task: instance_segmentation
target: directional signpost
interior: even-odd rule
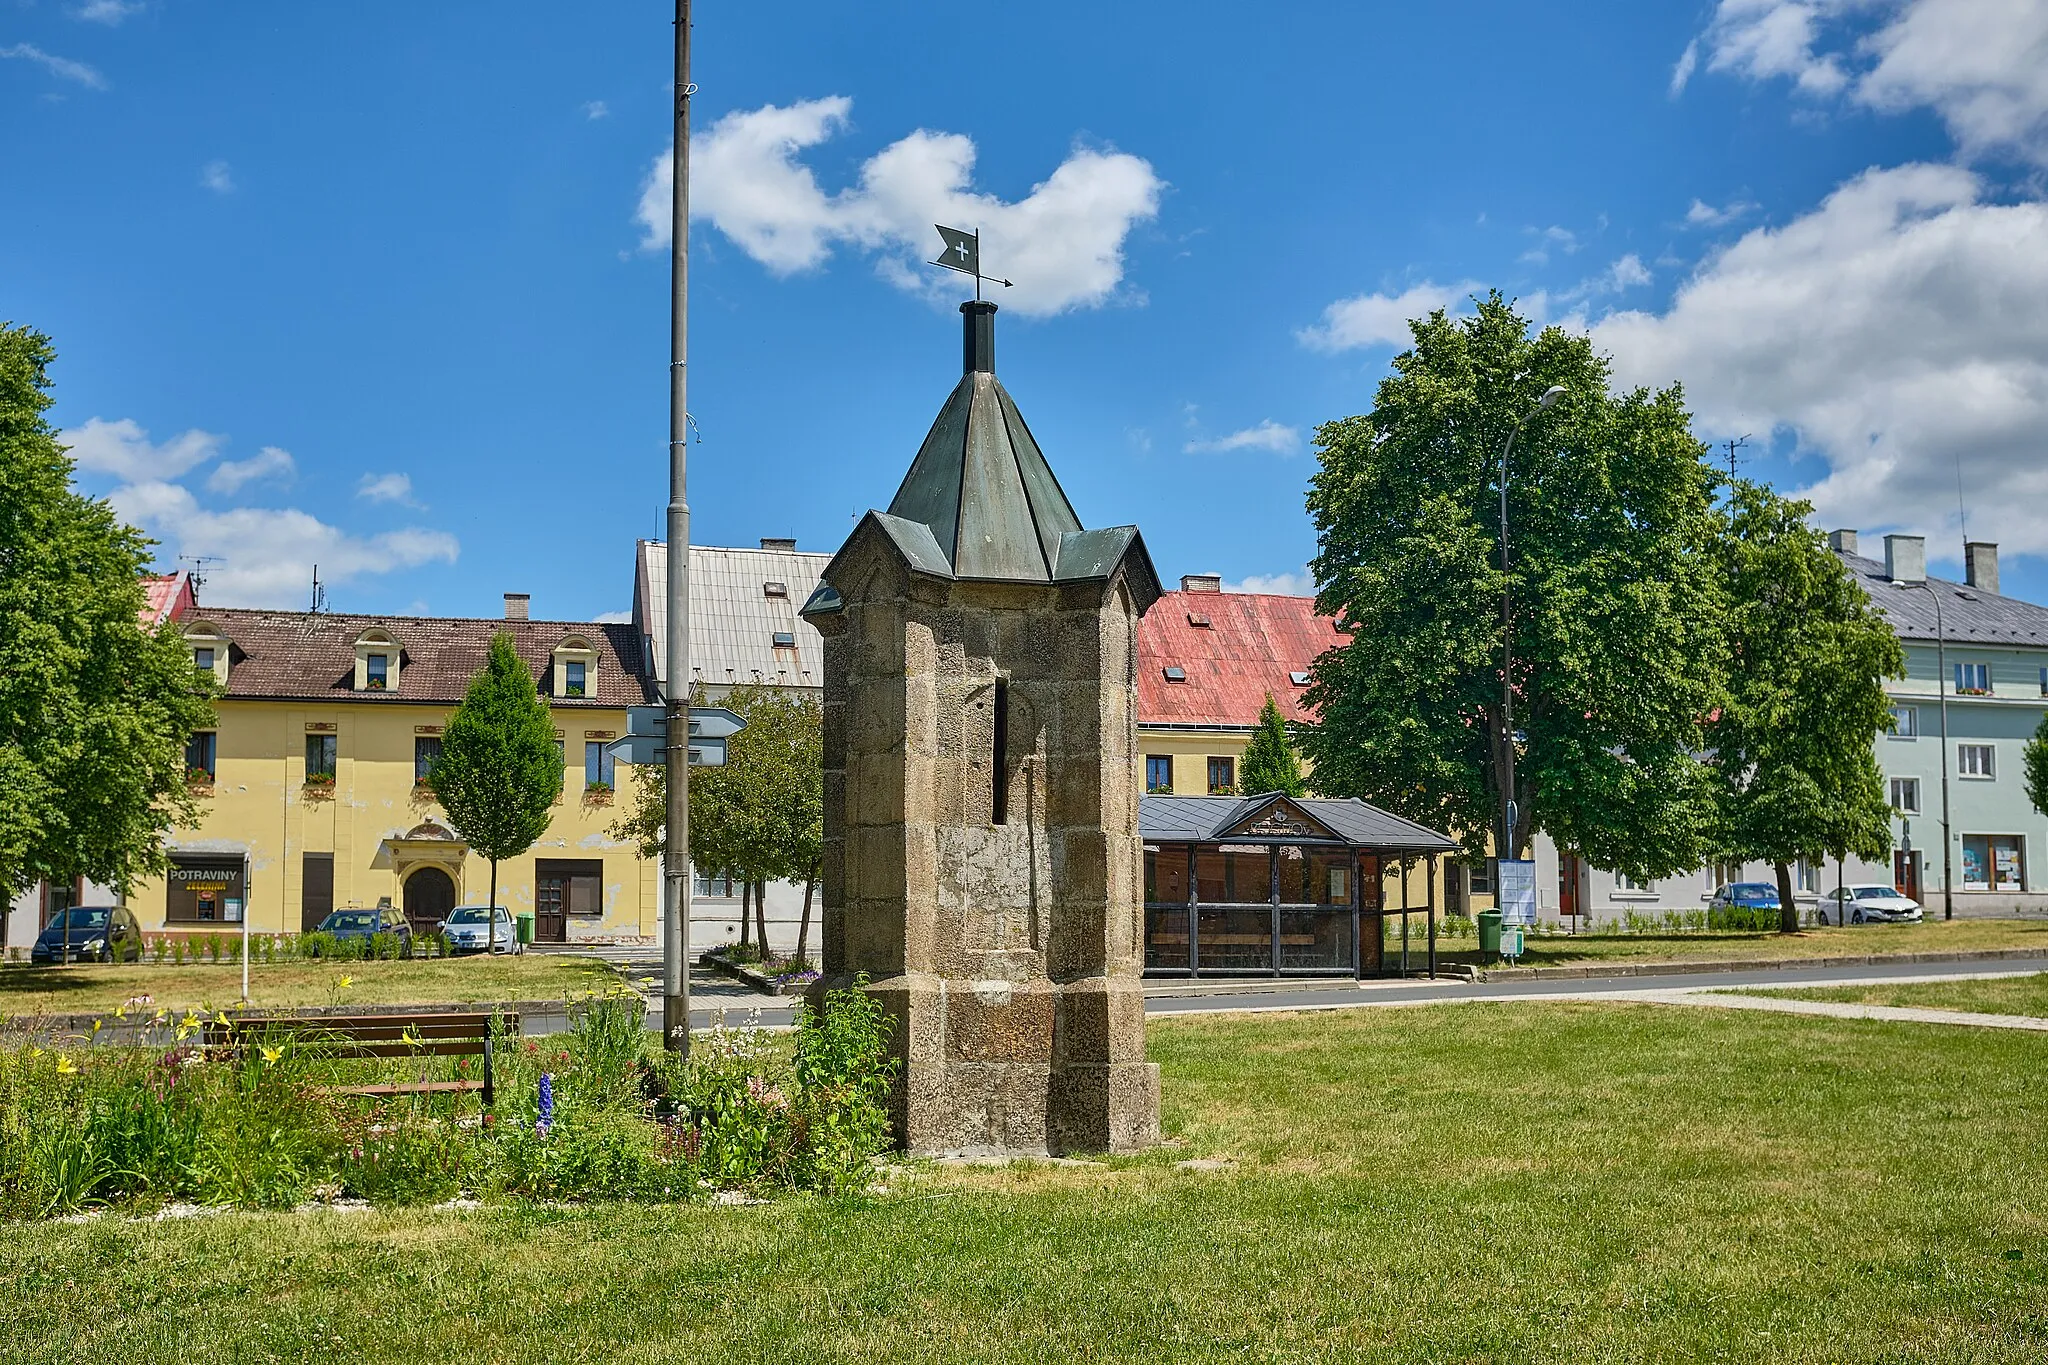
[[[666,709],[659,706],[628,707],[627,735],[606,745],[607,752],[618,762],[642,765],[665,762],[668,746]],[[695,706],[689,709],[688,766],[724,766],[727,740],[746,725],[742,718],[725,708]]]

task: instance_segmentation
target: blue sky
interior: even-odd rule
[[[1233,582],[1294,582],[1314,545],[1302,504],[1316,422],[1366,409],[1406,315],[1496,285],[1545,318],[1592,329],[1626,379],[1686,382],[1704,439],[1751,433],[1752,470],[1816,497],[1824,524],[1925,532],[1936,561],[1958,559],[1957,467],[1974,536],[2002,542],[2007,590],[2048,599],[2048,204],[2048,7],[2035,0],[1729,0],[1698,5],[1314,5],[762,6],[706,1],[697,20],[691,382],[693,530],[702,544],[794,534],[806,548],[834,549],[862,510],[886,503],[958,370],[958,280],[916,264],[936,250],[933,219],[982,228],[989,267],[1018,280],[999,321],[999,366],[1087,525],[1138,522],[1164,575],[1216,570]],[[168,0],[0,0],[0,316],[50,332],[60,349],[54,417],[74,441],[82,479],[181,553],[214,555],[210,601],[300,606],[316,559],[336,610],[495,615],[502,591],[531,591],[536,615],[583,618],[629,605],[632,540],[659,534],[665,495],[667,254],[639,208],[668,140],[669,20],[662,4],[201,5]]]

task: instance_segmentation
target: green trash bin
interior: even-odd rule
[[[521,911],[516,915],[517,941],[522,947],[530,945],[534,942],[535,915],[530,911]],[[1495,939],[1496,948],[1498,943],[1498,916],[1496,916]]]
[[[1476,917],[1479,945],[1482,954],[1496,958],[1500,955],[1503,917],[1498,908],[1480,911]]]

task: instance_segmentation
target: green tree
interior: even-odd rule
[[[2043,719],[2024,749],[2023,760],[2026,789],[2031,802],[2038,813],[2048,817],[2048,713],[2044,713]]]
[[[1701,723],[1718,699],[1720,589],[1711,560],[1714,482],[1677,387],[1611,394],[1608,365],[1586,338],[1552,326],[1531,337],[1528,324],[1495,292],[1467,319],[1438,312],[1412,323],[1413,347],[1396,357],[1369,413],[1323,424],[1308,503],[1319,531],[1318,604],[1352,639],[1318,658],[1306,700],[1319,718],[1301,737],[1320,792],[1365,797],[1411,819],[1457,832],[1477,857],[1500,820],[1502,640],[1498,475],[1504,443],[1526,416],[1508,473],[1517,821],[1510,847],[1519,852],[1537,828],[1602,866],[1643,878],[1670,875],[1703,862],[1713,811],[1711,783],[1700,759]],[[1537,397],[1556,384],[1567,391],[1551,410],[1537,412]]]
[[[464,698],[446,724],[439,753],[428,773],[428,782],[454,829],[491,864],[489,905],[495,908],[499,861],[524,853],[547,829],[563,785],[565,768],[548,707],[541,699],[534,675],[517,655],[510,636],[501,632],[493,638],[485,666],[471,681]],[[497,949],[495,913],[488,916],[491,950]]]
[[[1883,680],[1903,676],[1906,656],[1896,635],[1853,576],[1806,520],[1812,508],[1745,479],[1731,483],[1726,534],[1716,542],[1727,594],[1728,697],[1706,726],[1721,809],[1717,841],[1730,859],[1767,861],[1775,867],[1784,933],[1799,928],[1791,872],[1793,862],[1845,851],[1875,860],[1891,849],[1890,814],[1872,741],[1893,723]]]
[[[72,464],[45,417],[54,350],[43,334],[0,325],[0,900],[43,880],[68,881],[82,875],[124,891],[140,877],[163,870],[165,830],[198,823],[198,808],[186,785],[185,747],[192,732],[213,724],[213,680],[196,672],[175,625],[151,629],[141,624],[150,541],[118,520],[106,503],[79,495],[71,486]]]
[[[746,726],[729,741],[725,765],[693,769],[690,784],[690,860],[696,868],[733,873],[748,887],[756,927],[765,953],[765,910],[760,892],[767,880],[802,880],[805,884],[804,916],[799,929],[798,957],[805,953],[813,901],[823,853],[822,707],[813,696],[775,687],[745,685],[733,688],[721,704],[741,717]],[[615,835],[636,841],[644,858],[666,853],[666,771],[656,764],[642,770],[630,811],[612,827]]]
[[[1306,791],[1300,760],[1290,736],[1287,724],[1272,695],[1268,693],[1255,730],[1244,752],[1239,766],[1240,790],[1248,795],[1278,792],[1295,797],[1302,797]]]

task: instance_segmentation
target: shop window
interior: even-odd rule
[[[1230,795],[1236,793],[1235,758],[1224,756],[1207,758],[1207,775],[1209,795]]]
[[[1982,779],[1995,779],[1995,747],[1988,744],[1964,744],[1958,746],[1958,773],[1964,777]]]
[[[2024,843],[2022,837],[2009,835],[1966,835],[1962,836],[1962,890],[2020,892],[2025,890]]]
[[[1917,727],[1918,713],[1917,708],[1912,706],[1896,706],[1891,708],[1893,722],[1892,737],[1900,739],[1912,739],[1917,737],[1918,731]]]
[[[1989,695],[1992,691],[1991,681],[1988,663],[1956,663],[1955,668],[1955,690],[1958,695]]]
[[[1910,777],[1895,777],[1890,780],[1890,803],[1893,810],[1903,814],[1919,814],[1921,810],[1920,797],[1920,779]]]
[[[308,782],[322,781],[331,784],[336,776],[338,760],[338,735],[326,733],[308,733],[305,738],[305,777]]]
[[[442,741],[438,736],[416,736],[415,741],[414,765],[415,769],[415,783],[420,786],[428,782],[433,765],[440,757]]]
[[[1147,755],[1145,760],[1146,792],[1156,794],[1169,794],[1173,791],[1172,760],[1171,755]]]
[[[201,731],[193,733],[188,740],[186,752],[187,781],[213,782],[216,776],[217,734],[211,731]]]

